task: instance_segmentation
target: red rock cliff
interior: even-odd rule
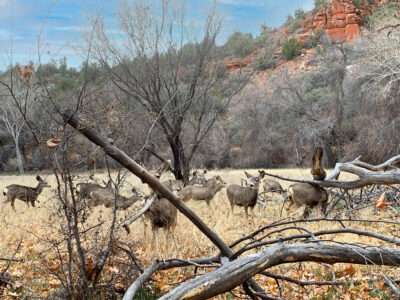
[[[304,34],[322,28],[329,35],[331,39],[349,42],[353,41],[359,34],[364,25],[365,16],[371,14],[375,8],[383,4],[392,1],[388,0],[376,0],[371,4],[372,1],[361,0],[361,6],[357,8],[353,0],[334,0],[329,4],[327,8],[319,10],[316,13],[310,12],[307,16],[302,25]]]

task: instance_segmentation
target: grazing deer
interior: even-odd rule
[[[254,223],[254,207],[257,201],[260,181],[265,175],[264,171],[259,171],[259,176],[253,176],[245,171],[245,174],[248,179],[250,179],[250,182],[248,186],[241,186],[236,184],[232,184],[228,186],[226,190],[229,202],[230,202],[232,214],[233,214],[235,205],[244,207],[246,215],[246,219],[248,219],[248,206],[251,210],[251,214],[253,225]],[[229,218],[229,212],[228,215]]]
[[[303,205],[306,205],[302,218],[307,218],[311,211],[311,209],[320,203],[321,205],[322,212],[325,213],[327,207],[328,195],[327,191],[323,188],[315,184],[305,183],[296,183],[289,186],[287,193],[287,197],[284,202],[289,201],[289,206],[285,209],[290,210],[294,206],[298,208]]]
[[[313,174],[314,180],[324,180],[326,176],[326,173],[322,165],[323,149],[322,147],[318,147],[314,149],[314,151],[312,161],[312,165],[311,172],[312,176]]]
[[[34,188],[15,184],[5,187],[3,191],[3,195],[7,197],[5,203],[11,202],[11,205],[14,211],[15,211],[14,203],[16,198],[22,201],[25,201],[29,208],[29,202],[33,208],[35,206],[35,202],[37,199],[38,195],[42,192],[44,187],[49,187],[51,186],[38,175],[37,174],[36,179],[38,181],[38,185]]]
[[[110,207],[114,207],[114,202],[116,205],[116,210],[125,210],[131,206],[132,204],[143,198],[139,194],[135,188],[132,188],[133,195],[130,197],[126,197],[119,194],[115,203],[115,193],[110,189],[105,190],[101,188],[102,189],[97,189],[90,192],[90,196],[92,200],[93,206],[98,205],[103,205],[108,208]]]
[[[202,200],[206,201],[207,205],[210,206],[210,201],[214,198],[215,194],[223,188],[226,184],[220,176],[214,176],[212,179],[208,180],[205,186],[188,185],[184,187],[181,191],[179,191],[177,195],[181,198],[182,201],[186,202],[191,199],[198,200]]]
[[[275,192],[280,194],[281,194],[281,196],[284,191],[282,187],[279,182],[276,181],[271,179],[264,179],[262,183],[263,187],[264,193],[269,193],[267,192],[273,193]],[[264,198],[267,199],[267,196]]]

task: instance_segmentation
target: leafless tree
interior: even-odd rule
[[[12,102],[6,99],[6,97],[1,97],[0,100],[2,104],[0,107],[0,128],[11,136],[14,142],[19,172],[24,173],[23,161],[22,157],[19,142],[20,144],[20,136],[25,124],[22,116],[12,103]]]
[[[162,132],[163,138],[169,145],[173,157],[174,173],[177,179],[188,179],[190,163],[202,142],[219,117],[225,113],[232,99],[243,87],[249,77],[238,74],[228,79],[218,78],[216,72],[219,62],[214,53],[216,40],[221,29],[222,20],[217,13],[215,4],[201,22],[195,22],[187,18],[186,13],[185,1],[165,1],[123,1],[117,14],[119,22],[119,41],[114,40],[103,22],[97,23],[95,41],[93,47],[96,58],[102,66],[108,70],[113,82],[126,96],[130,102],[140,106],[145,114],[151,116]]]

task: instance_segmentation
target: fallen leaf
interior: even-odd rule
[[[61,140],[62,139],[56,138],[51,138],[50,140],[46,141],[46,146],[49,148],[53,148],[59,145],[59,144]]]
[[[385,210],[386,207],[392,205],[392,202],[384,202],[386,192],[383,192],[379,198],[380,199],[377,199],[373,198],[373,200],[376,204],[376,208],[383,210]]]

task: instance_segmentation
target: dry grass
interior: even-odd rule
[[[55,191],[56,184],[54,175],[41,175],[53,188],[46,188],[39,197],[36,208],[29,208],[22,201],[16,200],[16,213],[12,210],[11,205],[2,203],[6,199],[2,196],[0,215],[0,257],[10,257],[10,247],[15,246],[20,239],[29,240],[34,244],[30,251],[38,251],[44,247],[44,243],[37,239],[34,234],[42,237],[50,232],[48,221],[52,214],[52,203],[56,202]],[[246,221],[243,208],[235,207],[235,215],[227,217],[230,207],[224,188],[216,196],[211,203],[211,209],[202,201],[188,201],[188,206],[198,214],[206,223],[210,227],[218,233],[227,244],[231,243],[243,236],[252,232],[257,228],[279,219],[280,207],[282,203],[282,196],[277,194],[272,196],[275,201],[268,202],[268,207],[257,206],[255,210],[255,224]],[[218,251],[199,230],[187,219],[183,215],[178,213],[178,222],[175,232],[178,249],[170,248],[169,253],[162,252],[163,257],[177,257],[188,258],[213,255]],[[138,252],[142,254],[142,258],[147,265],[158,255],[150,252],[151,234],[149,230],[144,238],[144,224],[139,220],[129,226],[132,232],[128,237],[122,229],[118,234],[123,241],[134,242],[138,247]],[[15,183],[30,186],[36,186],[35,174],[18,176],[0,176],[0,190],[9,185]],[[208,172],[207,177],[219,175],[229,184],[234,183],[240,184],[240,179],[244,177],[243,170],[219,170]],[[311,178],[309,170],[289,169],[275,169],[268,172],[287,177],[298,178]],[[130,195],[131,184],[146,193],[148,188],[132,175],[128,175],[127,182],[123,188],[122,194]],[[102,207],[97,207],[87,222],[94,222],[100,218],[110,221],[112,210]],[[324,222],[319,222],[302,225],[313,231],[335,228],[340,228],[339,224]],[[334,237],[339,241],[366,242],[371,242],[365,238],[352,235],[343,235]],[[353,217],[368,218],[377,218],[377,212],[372,208],[357,212],[358,216]],[[358,228],[372,230],[387,233],[386,229],[380,226],[361,225],[357,224]],[[140,203],[126,212],[118,213],[119,220],[139,209]],[[107,173],[98,173],[95,177],[98,182],[107,181]],[[302,208],[288,213],[292,216],[299,216],[302,212]],[[286,189],[290,183],[278,180]],[[258,174],[257,170],[246,170],[253,175]],[[288,235],[299,231],[288,231],[283,234]],[[20,256],[26,255],[26,249],[22,249]],[[285,209],[283,214],[287,216]]]

